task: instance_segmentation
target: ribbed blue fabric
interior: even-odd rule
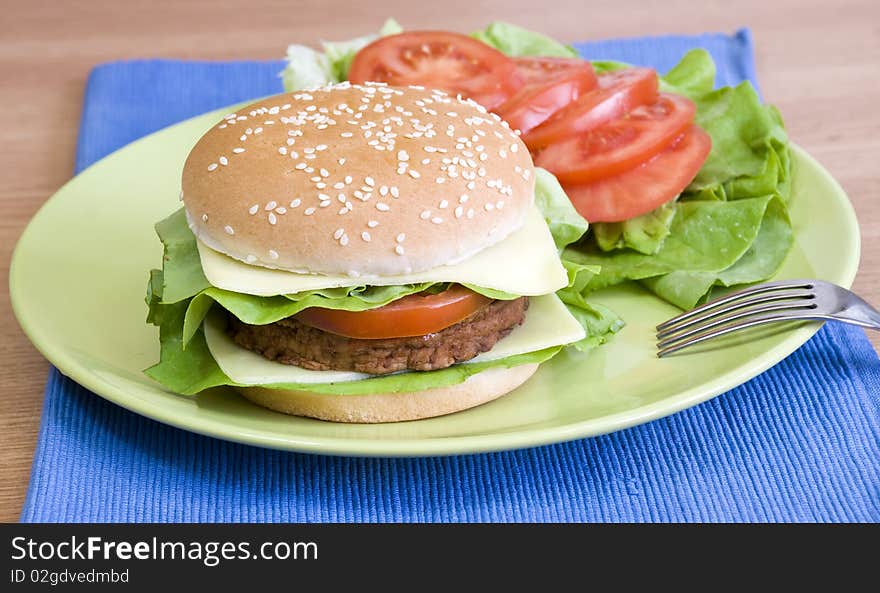
[[[265,450],[199,436],[142,418],[99,398],[52,369],[50,375],[30,485],[21,517],[23,521],[116,522],[237,522],[656,521],[880,521],[880,361],[860,329],[829,325],[788,359],[748,383],[702,405],[641,426],[596,438],[519,451],[443,458],[389,459],[325,457]],[[109,64],[94,69],[86,93],[77,163],[78,170],[142,135],[213,108],[279,91],[281,62],[202,63],[152,60]],[[691,47],[706,46],[716,59],[721,84],[755,78],[749,32],[735,34],[622,40],[577,45],[584,55],[669,68]]]

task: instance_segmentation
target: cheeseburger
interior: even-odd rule
[[[190,394],[218,385],[231,385],[252,402],[283,413],[344,422],[380,422],[410,420],[451,413],[482,404],[508,393],[527,381],[540,365],[567,345],[585,339],[585,329],[555,293],[571,284],[549,226],[553,221],[536,204],[536,178],[545,203],[561,193],[552,176],[534,168],[527,148],[507,124],[475,102],[433,89],[344,84],[270,97],[225,116],[196,142],[182,171],[182,209],[156,225],[165,249],[162,270],[153,270],[148,291],[149,321],[160,327],[161,361],[145,372],[177,393]],[[569,205],[553,208],[574,217]]]

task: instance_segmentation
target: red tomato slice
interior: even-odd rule
[[[639,107],[617,119],[611,121],[589,131],[549,145],[537,154],[535,164],[552,172],[563,182],[580,183],[592,181],[620,173],[648,160],[666,147],[694,122],[695,104],[685,97],[662,93],[656,103]]]
[[[495,110],[500,115],[508,122],[513,129],[518,129],[524,134],[544,121],[586,92],[596,87],[596,76],[590,63],[584,60],[560,58],[516,58],[517,75],[525,84],[513,97]]]
[[[348,76],[351,82],[362,83],[369,81],[385,82],[394,86],[420,85],[462,95],[478,102],[488,109],[493,109],[508,99],[523,84],[515,75],[515,66],[512,60],[497,50],[473,38],[452,32],[430,31],[410,31],[394,35],[382,37],[357,52],[351,65]]]
[[[435,294],[418,293],[404,297],[379,308],[357,312],[317,308],[307,308],[294,317],[304,324],[335,334],[360,339],[374,339],[421,336],[437,332],[463,320],[493,301],[460,285],[454,285],[445,291]]]
[[[590,222],[616,222],[626,220],[646,213],[673,199],[684,190],[696,175],[711,150],[711,136],[693,124],[675,143],[646,162],[626,172],[586,184],[564,186],[565,191],[579,213]]]
[[[598,87],[582,96],[563,110],[553,115],[540,125],[522,136],[524,141],[530,149],[534,150],[579,133],[586,132],[618,117],[642,105],[654,103],[658,96],[658,78],[655,70],[648,68],[635,67],[598,75]]]

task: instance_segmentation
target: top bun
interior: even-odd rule
[[[499,241],[520,227],[534,199],[534,168],[527,148],[507,124],[474,101],[419,87],[397,88],[371,83],[363,86],[344,83],[330,87],[279,95],[252,104],[226,116],[199,140],[186,160],[182,178],[183,199],[192,231],[205,245],[246,263],[297,272],[375,276],[410,273],[460,261]]]

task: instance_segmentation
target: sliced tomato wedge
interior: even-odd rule
[[[552,172],[563,182],[580,183],[592,181],[620,173],[648,160],[666,147],[694,122],[695,104],[683,96],[662,93],[656,103],[639,107],[618,118],[589,131],[555,143],[546,147],[537,154],[535,164]]]
[[[420,85],[462,95],[478,102],[488,109],[494,109],[513,95],[523,85],[515,73],[515,64],[511,59],[493,48],[468,36],[450,32],[434,31],[407,31],[399,34],[381,37],[356,53],[347,76],[352,83],[363,83],[369,81],[384,82],[394,86]]]
[[[523,131],[523,139],[529,148],[534,150],[571,136],[591,130],[640,106],[654,103],[658,96],[658,78],[655,70],[648,68],[634,67],[598,75],[597,80],[598,86],[593,90],[584,94],[565,108],[549,117],[545,122],[528,132]]]
[[[559,58],[537,57],[539,58],[515,58],[516,72],[524,86],[509,100],[495,110],[501,116],[508,122],[513,129],[518,129],[524,134],[544,121],[586,92],[596,87],[597,83],[596,76],[591,64],[587,60]]]
[[[438,294],[418,293],[404,297],[379,308],[357,312],[309,307],[294,317],[304,324],[338,335],[362,339],[376,339],[421,336],[437,332],[463,320],[493,301],[488,298],[460,285],[455,285]]]
[[[648,161],[626,172],[586,184],[566,184],[563,188],[579,213],[590,222],[616,222],[626,220],[649,212],[678,196],[694,178],[710,152],[711,146],[711,137],[697,126],[693,125],[671,145]]]

